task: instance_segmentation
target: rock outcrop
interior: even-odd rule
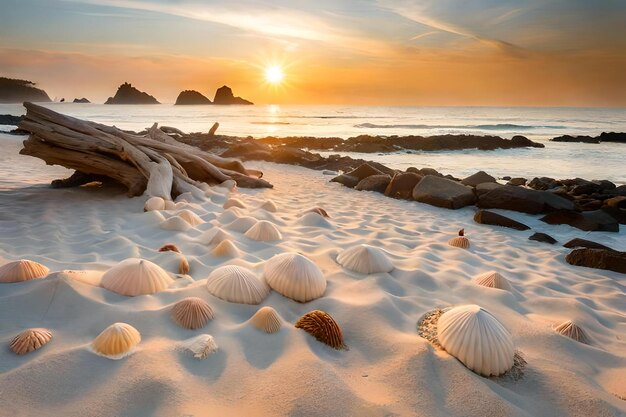
[[[480,184],[485,183],[495,183],[496,179],[484,171],[479,171],[474,174],[463,179],[461,182],[464,185],[475,187]]]
[[[118,89],[114,97],[109,97],[104,104],[160,104],[156,99],[156,98],[144,92],[140,91],[134,87],[129,83],[123,83]]]
[[[355,186],[355,189],[359,191],[373,191],[381,193],[384,193],[391,180],[391,176],[384,174],[380,175],[373,175],[363,179]]]
[[[502,215],[492,212],[485,210],[478,210],[474,216],[474,221],[480,224],[494,225],[523,231],[524,230],[529,230],[530,228],[526,225],[521,223]]]
[[[11,115],[5,114],[7,115],[0,115],[0,125],[10,125],[17,126],[17,125],[20,121],[24,120],[24,116],[17,116]]]
[[[75,98],[73,101],[73,103],[82,103],[84,104],[91,103],[87,98]]]
[[[240,97],[236,97],[233,93],[231,88],[225,85],[217,89],[213,102],[213,104],[220,105],[252,105],[253,103]]]
[[[492,208],[503,209],[522,212],[532,214],[538,214],[558,210],[574,210],[575,206],[571,201],[549,192],[545,191],[538,191],[517,186],[506,185],[494,189],[484,194],[480,195],[477,205],[482,208]]]
[[[573,265],[599,269],[609,270],[626,274],[626,252],[619,252],[611,250],[601,249],[591,249],[585,248],[583,249],[576,249],[566,256],[566,261]]]
[[[384,194],[389,197],[408,200],[412,199],[412,192],[415,187],[424,176],[413,172],[397,173],[392,179],[385,190]]]
[[[476,198],[473,192],[472,188],[463,185],[450,179],[427,175],[415,186],[412,194],[414,200],[443,208],[456,209],[464,207],[475,203]]]
[[[552,141],[557,142],[564,142],[587,143],[593,143],[595,144],[603,142],[607,142],[626,143],[626,132],[603,132],[598,136],[594,137],[588,136],[577,136],[565,135],[553,138]]]
[[[529,237],[529,241],[530,240],[547,243],[550,244],[554,244],[558,241],[551,236],[547,234],[539,232],[537,232],[535,233]]]
[[[0,77],[0,103],[19,103],[27,101],[32,102],[50,102],[51,100],[47,93],[43,90],[35,87],[35,83],[25,80],[5,78],[6,77]]]
[[[580,213],[572,210],[558,210],[548,214],[539,220],[552,225],[566,224],[584,231],[596,231],[619,232],[619,223],[610,215],[600,210],[584,212]]]
[[[181,92],[178,96],[176,100],[175,105],[203,105],[212,104],[211,100],[205,96],[198,92],[194,90],[186,90]]]

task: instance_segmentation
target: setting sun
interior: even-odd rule
[[[274,66],[270,66],[265,69],[265,78],[268,83],[273,84],[279,84],[283,81],[284,77],[284,74],[282,68],[276,65],[272,65]]]

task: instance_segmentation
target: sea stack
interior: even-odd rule
[[[51,100],[47,93],[41,89],[35,88],[35,83],[31,81],[1,77],[0,78],[0,103],[20,103],[25,101],[34,102],[50,102]]]
[[[134,87],[130,83],[124,82],[118,89],[114,97],[110,97],[104,104],[160,104],[156,99],[156,98],[144,92],[140,91]]]
[[[212,102],[205,96],[198,92],[194,90],[185,90],[180,93],[177,98],[175,105],[203,105],[212,104]]]
[[[75,98],[73,101],[73,103],[92,103],[86,98]]]
[[[240,97],[236,97],[234,96],[231,88],[225,85],[217,89],[213,102],[213,104],[222,105],[231,105],[235,104],[240,105],[252,105],[253,103]]]

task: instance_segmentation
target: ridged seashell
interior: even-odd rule
[[[449,240],[448,245],[465,249],[467,249],[470,247],[470,243],[469,239],[464,236],[464,229],[461,229],[458,236]]]
[[[295,327],[305,330],[319,341],[335,349],[342,349],[346,348],[341,330],[339,326],[333,318],[328,314],[319,310],[313,310],[300,318],[295,325]]]
[[[300,254],[292,252],[287,252],[273,257],[266,262],[264,270],[264,277],[270,288],[287,297],[300,302],[306,302],[321,297],[324,293],[327,284],[322,272],[316,264],[306,257]]]
[[[10,349],[19,356],[33,351],[39,349],[49,342],[52,338],[52,334],[48,329],[42,328],[31,328],[23,331],[13,338],[10,344]]]
[[[223,207],[224,209],[228,209],[232,207],[235,207],[245,209],[246,205],[240,200],[235,198],[230,198],[224,203]]]
[[[160,247],[158,251],[161,252],[165,252],[170,251],[178,253],[182,253],[178,247],[174,244],[166,244]]]
[[[247,232],[248,230],[258,222],[255,218],[249,216],[245,216],[236,219],[229,224],[224,227],[228,229],[236,232],[243,233]]]
[[[496,271],[489,271],[475,277],[474,281],[477,285],[509,291],[513,290],[508,280]]]
[[[487,311],[476,305],[465,305],[452,308],[440,316],[437,326],[438,338],[441,345],[448,353],[455,357],[470,369],[484,376],[499,375],[510,369],[514,364],[514,347],[511,335],[497,319]]]
[[[239,218],[244,216],[241,209],[235,207],[231,207],[220,214],[215,218],[222,224],[227,224],[231,223]]]
[[[119,263],[107,271],[102,278],[102,287],[122,295],[131,296],[135,296],[155,293],[167,289],[174,281],[167,272],[157,265],[147,260],[133,258],[129,258]]]
[[[273,223],[269,222],[270,221],[261,220],[249,229],[245,234],[245,236],[253,240],[262,241],[272,241],[281,240],[282,236],[280,232]]]
[[[269,306],[263,306],[250,318],[249,322],[258,329],[267,333],[275,333],[279,331],[282,325],[282,321],[277,311],[273,308]]]
[[[367,274],[386,272],[391,272],[394,268],[392,263],[383,250],[366,244],[361,244],[345,250],[337,256],[337,262],[344,267],[356,272]]]
[[[43,278],[49,274],[49,269],[42,264],[29,260],[21,259],[21,260],[10,262],[0,267],[0,283],[10,283],[27,281],[29,280]]]
[[[187,209],[183,209],[176,214],[183,219],[192,226],[194,227],[200,224],[204,224],[204,220],[201,218],[195,213]]]
[[[590,340],[583,329],[570,320],[568,320],[553,328],[556,332],[562,335],[570,338],[578,342],[586,344],[590,344]]]
[[[333,226],[326,218],[319,214],[312,212],[310,212],[305,214],[298,219],[298,224],[309,227],[321,227],[328,228]]]
[[[303,216],[307,214],[308,213],[315,213],[323,217],[328,218],[330,217],[326,211],[326,210],[320,207],[315,207],[310,209],[309,209],[302,213],[301,214],[300,216]]]
[[[217,228],[210,231],[205,235],[210,236],[206,240],[206,245],[217,245],[224,241],[233,239],[233,236],[219,228]]]
[[[151,197],[145,202],[144,207],[144,212],[165,210],[165,204],[166,204],[164,199],[160,197]]]
[[[165,200],[165,210],[175,210],[176,208],[176,203],[170,200]]]
[[[205,359],[210,355],[218,351],[218,347],[214,339],[211,335],[205,334],[199,335],[181,342],[181,346],[186,349],[192,352],[195,358],[200,360]]]
[[[241,253],[234,243],[229,240],[224,240],[218,244],[211,252],[213,256],[218,257],[222,257],[235,258],[240,257]]]
[[[165,230],[178,231],[183,232],[187,231],[193,227],[186,221],[186,220],[179,216],[175,215],[160,223],[160,227]]]
[[[141,340],[141,336],[138,330],[126,323],[117,322],[109,326],[100,333],[93,341],[91,345],[92,350],[97,354],[112,359],[120,359],[131,354],[136,346]]]
[[[171,316],[173,320],[183,328],[194,330],[204,327],[208,322],[214,318],[214,312],[208,303],[202,299],[197,297],[188,297],[177,302],[172,308]]]
[[[186,257],[182,255],[179,264],[179,274],[185,275],[189,274],[190,270],[190,266],[188,261]]]
[[[269,212],[277,212],[277,207],[275,203],[271,200],[268,200],[259,206],[259,208],[265,210]]]
[[[267,284],[264,280],[259,278],[251,271],[243,267],[234,265],[227,265],[215,269],[209,276],[207,280],[207,289],[212,295],[229,302],[244,304],[260,304],[268,295],[270,290]]]

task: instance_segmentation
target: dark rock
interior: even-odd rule
[[[626,196],[617,196],[612,198],[611,198],[604,201],[604,204],[609,207],[614,207],[624,209],[626,208]]]
[[[534,177],[527,186],[536,190],[546,190],[554,188],[560,185],[555,179],[547,177]]]
[[[601,249],[585,249],[576,249],[566,256],[566,261],[573,265],[606,270],[622,273],[626,273],[626,252],[619,252],[611,250]]]
[[[114,97],[110,97],[104,104],[161,104],[154,97],[144,92],[139,91],[129,83],[125,83],[120,85]]]
[[[572,249],[577,248],[599,249],[614,250],[604,245],[591,241],[583,239],[578,238],[574,238],[563,245],[564,247]]]
[[[475,187],[480,184],[485,183],[495,183],[496,179],[490,175],[483,171],[479,171],[472,175],[463,179],[461,182],[464,185]]]
[[[502,180],[506,180],[507,181],[511,180],[511,177],[509,176],[506,176],[502,177]]]
[[[406,169],[406,172],[410,173],[414,173],[422,175],[420,174],[420,170],[415,167],[410,167]]]
[[[318,154],[314,154],[300,149],[286,146],[281,146],[271,150],[272,157],[271,161],[278,163],[307,166],[309,163],[318,161],[322,158]]]
[[[568,142],[589,143],[600,143],[600,140],[598,138],[594,138],[589,136],[578,136],[565,135],[557,137],[551,139],[551,141],[558,142]]]
[[[601,188],[603,191],[607,191],[614,190],[617,186],[612,182],[608,180],[594,180],[591,182],[598,184]]]
[[[581,178],[576,177],[578,178],[560,180],[561,185],[563,185],[567,187],[573,187],[587,184],[591,181]]]
[[[530,236],[529,239],[530,240],[542,242],[550,244],[554,244],[557,242],[554,238],[547,234],[538,232]]]
[[[20,121],[24,120],[25,116],[17,116],[11,115],[5,114],[7,115],[0,115],[0,125],[10,125],[17,126]]]
[[[178,96],[176,100],[175,105],[203,105],[212,104],[212,102],[205,96],[198,92],[194,90],[183,90]]]
[[[36,84],[30,81],[0,77],[0,103],[21,103],[26,101],[31,102],[51,102],[50,98],[44,90],[35,87]]]
[[[626,224],[626,209],[619,209],[621,208],[606,206],[608,207],[603,207],[601,210],[615,219],[618,223],[622,224]]]
[[[423,177],[417,173],[411,172],[402,173],[396,174],[392,179],[384,192],[386,196],[396,198],[408,200],[412,198],[412,192],[415,187]]]
[[[613,217],[600,210],[580,213],[578,212],[566,210],[559,210],[548,214],[540,219],[542,221],[546,223],[555,225],[562,224],[566,224],[584,231],[598,231],[619,232],[619,225]]]
[[[413,191],[413,199],[420,202],[444,208],[455,209],[461,208],[474,203],[476,198],[471,188],[451,180],[430,175],[427,175],[416,185]]]
[[[626,143],[626,133],[620,132],[621,133],[612,132],[606,133],[608,132],[603,132],[598,138],[600,141],[605,142],[611,142]]]
[[[65,99],[63,98],[62,97],[60,101],[61,103],[65,102]]]
[[[537,191],[520,187],[506,185],[494,189],[484,194],[480,195],[477,205],[482,208],[497,208],[535,214],[557,210],[574,210],[574,204],[570,201],[546,191]]]
[[[345,173],[345,175],[356,177],[360,181],[370,176],[375,175],[381,175],[384,173],[379,170],[373,167],[369,164],[362,164],[357,168],[349,172]]]
[[[75,98],[73,101],[73,103],[80,103],[84,104],[91,103],[87,98]]]
[[[442,177],[443,175],[441,174],[436,170],[432,168],[421,168],[418,172],[420,175],[425,176],[429,175],[433,176]]]
[[[571,191],[573,195],[580,195],[597,193],[601,191],[602,191],[602,187],[598,184],[591,182],[586,182],[586,183],[579,185],[574,186],[572,190]]]
[[[224,85],[217,90],[212,104],[221,105],[252,105],[253,103],[240,97],[235,97],[230,87]]]
[[[603,202],[600,200],[589,199],[583,203],[582,201],[578,201],[578,207],[583,211],[594,211],[599,209],[603,206]]]
[[[375,175],[369,176],[360,181],[355,187],[356,190],[361,191],[373,191],[381,193],[384,193],[392,178],[388,175],[384,174],[382,175]]]
[[[330,182],[336,182],[341,184],[347,187],[352,188],[356,187],[360,182],[361,180],[357,177],[344,174],[342,174],[330,180]]]
[[[518,186],[522,186],[526,185],[528,179],[520,177],[515,177],[517,178],[512,178],[508,181],[507,185]]]
[[[474,221],[481,224],[485,224],[498,226],[510,228],[518,230],[527,230],[531,228],[521,223],[502,215],[492,212],[485,210],[478,210],[474,216]]]
[[[511,144],[515,147],[528,147],[543,148],[546,146],[544,145],[533,141],[525,137],[520,135],[515,135],[511,140]]]
[[[497,188],[503,187],[504,185],[497,183],[481,183],[483,184],[479,184],[475,187],[475,191],[478,196],[479,196]]]
[[[616,187],[614,191],[616,195],[625,196],[626,196],[626,185],[621,185],[617,187]]]
[[[280,145],[284,145],[292,147],[320,150],[330,150],[334,148],[339,144],[343,143],[343,139],[335,137],[324,137],[320,138],[314,137],[270,137],[272,136],[258,139],[258,142],[276,146]]]

